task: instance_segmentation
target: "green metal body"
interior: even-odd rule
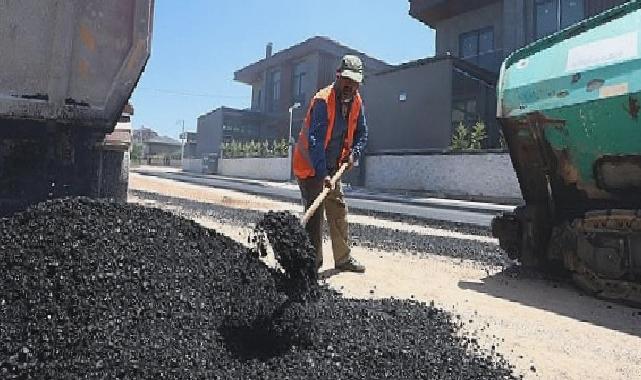
[[[641,78],[641,1],[635,0],[591,18],[515,52],[503,64],[498,91],[498,118],[502,125],[526,203],[551,204],[550,217],[564,219],[593,209],[608,208],[641,208],[641,122],[640,118]]]
[[[526,204],[493,220],[492,229],[502,248],[525,265],[570,272],[579,286],[602,297],[641,304],[641,0],[634,0],[579,23],[515,52],[503,63],[498,91],[498,116]]]

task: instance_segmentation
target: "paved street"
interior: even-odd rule
[[[511,210],[515,207],[496,204],[445,199],[413,197],[359,190],[351,190],[347,189],[346,196],[349,207],[354,210],[369,211],[417,217],[426,219],[439,220],[456,223],[464,223],[482,226],[489,226],[493,217],[502,212]],[[300,202],[300,194],[296,184],[289,183],[239,179],[220,176],[188,173],[173,169],[150,167],[142,167],[134,171],[141,175],[161,178],[220,189],[235,190],[245,193],[269,197],[296,203]]]
[[[423,221],[398,214],[393,218],[383,215],[350,215],[349,219],[354,256],[367,266],[367,272],[363,275],[334,272],[330,241],[324,243],[324,266],[321,273],[324,282],[347,297],[362,298],[397,298],[433,302],[439,307],[451,312],[463,326],[463,331],[477,337],[482,348],[502,354],[515,366],[515,371],[526,379],[641,379],[641,312],[637,309],[599,300],[583,294],[567,281],[547,279],[539,273],[522,271],[508,261],[484,226],[466,228],[452,224]],[[239,186],[238,182],[220,178],[195,177],[166,172],[153,175],[131,173],[130,201],[170,211],[191,219],[245,244],[251,235],[253,223],[267,210],[303,211],[300,205],[286,197],[257,195],[264,184],[246,183],[247,192],[212,185]],[[434,216],[439,212],[452,217],[467,213],[488,218],[492,214],[435,208],[424,212]],[[283,184],[270,192],[290,195],[296,191],[292,185]],[[389,202],[366,201],[389,208]],[[274,265],[274,256],[267,256],[266,263]],[[408,205],[392,204],[400,210]],[[360,200],[350,197],[350,203]]]

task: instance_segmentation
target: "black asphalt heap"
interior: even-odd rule
[[[394,300],[346,300],[325,288],[319,288],[315,302],[296,302],[282,287],[292,278],[266,266],[245,248],[226,237],[193,222],[156,209],[81,199],[50,201],[8,219],[0,219],[0,379],[80,378],[161,379],[296,379],[457,378],[493,379],[514,378],[509,365],[497,354],[481,353],[472,341],[458,336],[458,324],[452,321],[449,314],[426,304]],[[298,219],[284,216],[278,222],[293,234],[301,233]],[[292,259],[292,268],[305,273],[306,259],[297,263],[287,252],[279,255]],[[283,244],[284,249],[300,252],[300,246]]]

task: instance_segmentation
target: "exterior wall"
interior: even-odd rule
[[[267,128],[276,128],[279,137],[286,137],[283,133],[285,129],[284,123],[289,123],[288,108],[296,102],[301,102],[301,107],[293,111],[293,128],[292,135],[295,137],[300,129],[311,98],[317,91],[321,87],[318,87],[319,74],[324,68],[320,65],[327,64],[321,58],[321,53],[315,53],[290,60],[280,65],[271,67],[264,73],[263,77],[268,78],[271,71],[278,69],[281,73],[281,86],[280,90],[281,98],[276,109],[272,114],[276,115],[281,121],[276,121],[267,126]],[[272,93],[268,81],[261,79],[252,84],[252,110],[267,112],[267,98]],[[305,67],[305,74],[303,83],[304,93],[301,99],[295,98],[293,90],[293,71],[296,64],[303,63]],[[259,89],[261,92],[261,102],[258,104],[258,97]],[[333,57],[332,62],[338,62],[338,58]]]
[[[449,52],[453,55],[459,56],[459,36],[464,33],[490,26],[494,26],[494,43],[496,58],[496,68],[497,72],[503,59],[516,50],[536,40],[535,29],[535,0],[503,0],[481,8],[458,14],[453,17],[442,20],[435,23],[436,35],[436,51],[439,55]],[[584,0],[585,17],[593,16],[617,5],[624,4],[628,0]]]
[[[292,67],[300,63],[304,68],[305,74],[302,86],[303,93],[299,100],[292,92],[291,104],[290,105],[296,102],[300,102],[304,108],[308,104],[309,100],[314,94],[316,89],[315,85],[317,74],[318,76],[319,65],[318,54],[312,54],[293,61]],[[291,87],[293,93],[293,81]]]
[[[197,127],[198,140],[197,145],[197,153],[198,157],[203,157],[208,154],[215,153],[219,153],[220,147],[222,140],[224,109],[218,109],[198,118]]]
[[[181,147],[173,145],[156,143],[143,143],[144,147],[144,156],[160,156],[171,155],[181,151]]]
[[[292,115],[292,136],[296,139],[301,128],[311,99],[314,96],[318,89],[317,85],[318,81],[319,73],[321,69],[321,62],[319,53],[304,56],[299,62],[303,61],[307,69],[304,82],[304,94],[302,99],[292,99],[292,104],[298,101],[301,105],[298,109],[294,109]]]
[[[522,199],[517,177],[508,154],[494,154],[484,153],[482,154],[420,155],[410,156],[367,156],[366,161],[366,186],[373,189],[388,190],[405,190],[424,191],[437,194],[454,196],[499,198],[510,199]]]
[[[366,74],[378,72],[391,66],[354,51],[324,37],[314,37],[304,43],[299,47],[276,53],[270,58],[237,71],[235,75],[236,79],[251,85],[252,89],[252,99],[251,110],[268,114],[271,118],[264,126],[263,134],[267,136],[274,136],[278,138],[286,138],[289,132],[289,107],[296,103],[301,103],[301,107],[292,111],[292,136],[296,138],[301,128],[310,100],[319,89],[326,86],[334,81],[336,69],[342,56],[347,53],[360,55],[364,63]],[[295,65],[302,62],[305,66],[304,93],[300,96],[294,95],[293,84],[293,77]],[[271,111],[269,106],[272,92],[270,74],[275,70],[279,70],[281,74],[280,89],[280,99]]]
[[[292,103],[292,94],[293,72],[293,64],[294,62],[290,60],[286,62],[280,66],[281,77],[280,100],[276,109],[276,112],[281,113],[287,112]]]
[[[588,16],[592,16],[602,12],[607,9],[622,4],[630,0],[586,0],[587,4],[586,5],[586,9]]]
[[[527,26],[526,3],[531,0],[511,0],[503,2],[503,20],[509,20],[509,22],[503,22],[503,39],[502,43],[503,53],[503,57],[507,57],[512,52],[526,45],[531,39]]]
[[[367,151],[372,152],[383,150],[416,149],[442,149],[449,146],[451,131],[452,65],[451,60],[442,60],[422,65],[373,76],[368,79],[362,88],[362,92],[369,129],[369,141]],[[407,100],[402,102],[398,98],[402,92],[406,94]]]
[[[287,113],[290,106],[296,102],[302,103],[301,109],[306,110],[313,95],[320,89],[328,85],[334,81],[336,69],[344,52],[337,48],[335,54],[324,52],[317,52],[303,56],[293,58],[279,64],[270,66],[252,83],[252,110],[267,112],[267,105],[271,96],[270,73],[278,69],[281,73],[280,101],[275,105],[274,111],[269,113],[278,115]],[[293,91],[293,71],[296,63],[304,62],[306,69],[304,84],[305,92],[301,99],[295,97]],[[387,67],[382,65],[374,64],[367,66],[369,60],[365,59],[365,66],[366,74],[377,72]],[[296,126],[304,119],[304,113],[296,112],[294,119]],[[261,95],[259,103],[259,91]]]
[[[237,159],[222,159],[218,161],[218,174],[229,176],[254,179],[274,180],[281,181],[286,181],[290,179],[290,165],[289,158],[241,158]]]
[[[180,168],[182,165],[181,160],[173,160],[166,158],[152,158],[150,157],[143,160],[141,164],[156,166],[160,166],[171,167]]]
[[[300,108],[293,110],[292,125],[292,136],[296,139],[302,127],[311,99],[317,91],[333,82],[334,77],[328,78],[327,72],[335,73],[336,66],[340,58],[323,53],[315,53],[304,58],[309,70],[305,80],[305,95]]]
[[[289,122],[288,108],[296,102],[301,103],[301,108],[293,110],[292,135],[296,138],[301,127],[311,99],[317,91],[333,82],[335,78],[335,72],[342,56],[318,52],[298,58],[292,59],[280,65],[271,67],[264,73],[263,77],[268,78],[270,73],[274,70],[281,70],[281,87],[280,91],[281,97],[276,109],[271,113],[281,120],[272,123],[266,128],[277,128],[280,137],[285,137],[282,132],[286,128],[282,125]],[[252,110],[266,111],[267,100],[271,93],[271,88],[268,81],[261,78],[252,85]],[[303,63],[306,71],[303,84],[304,94],[300,99],[294,96],[293,87],[293,70],[297,63]],[[261,90],[261,103],[258,102],[258,94]]]
[[[591,17],[617,5],[627,2],[629,0],[584,0],[584,5],[585,17]],[[528,44],[536,40],[535,33],[535,23],[534,8],[535,0],[523,0],[525,4],[525,31]]]
[[[190,158],[197,157],[197,143],[193,142],[188,142],[184,144],[183,153],[183,157],[186,158]]]
[[[265,88],[265,82],[264,77],[259,79],[259,80],[252,84],[252,96],[251,109],[255,111],[261,111],[265,109],[265,95],[266,97]]]
[[[319,69],[317,78],[316,87],[318,89],[324,88],[335,80],[336,76],[336,70],[338,67],[340,62],[341,56],[337,55],[332,55],[323,53],[319,55]]]
[[[188,158],[184,158],[182,161],[182,170],[187,172],[198,173],[203,173],[203,159]]]

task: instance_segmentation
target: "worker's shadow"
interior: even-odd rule
[[[327,269],[321,272],[319,272],[318,277],[319,280],[327,280],[332,277],[342,272],[342,271],[338,269],[333,268],[331,269]]]
[[[572,285],[568,280],[556,280],[544,278],[542,274],[534,272],[524,273],[512,268],[487,277],[480,282],[458,281],[459,288],[469,290],[544,310],[585,322],[626,333],[634,336],[641,337],[641,309],[601,300],[590,295],[583,293]]]

